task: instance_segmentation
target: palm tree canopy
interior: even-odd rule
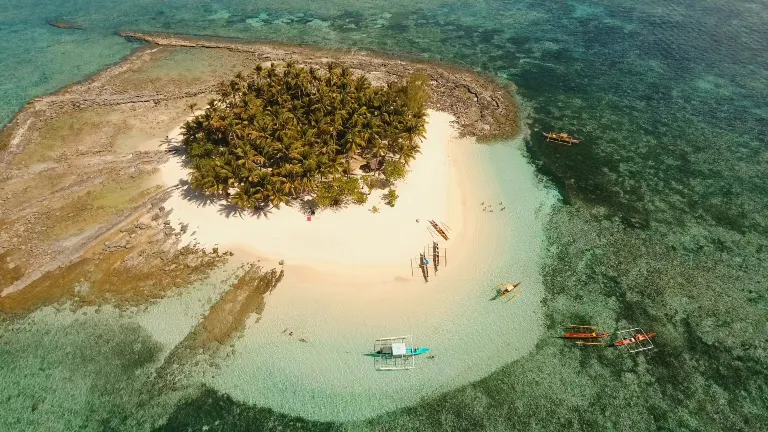
[[[340,176],[351,174],[352,160],[360,160],[378,167],[381,161],[396,160],[407,165],[419,152],[419,139],[424,137],[429,81],[422,75],[414,75],[401,82],[390,83],[386,86],[373,86],[365,76],[355,74],[350,68],[330,62],[325,69],[306,68],[290,62],[281,66],[274,63],[268,67],[257,65],[251,74],[238,73],[233,79],[220,85],[217,98],[210,100],[204,112],[184,124],[182,142],[192,163],[191,186],[206,194],[224,197],[236,206],[253,209],[270,205],[277,206],[295,199],[320,194],[333,205],[364,201],[354,190],[355,183],[339,180]],[[332,193],[346,194],[346,199],[330,199],[326,196]]]

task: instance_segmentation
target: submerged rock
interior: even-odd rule
[[[48,24],[49,25],[53,27],[64,29],[79,30],[85,30],[85,28],[84,27],[77,24],[64,22],[62,21],[49,21]]]

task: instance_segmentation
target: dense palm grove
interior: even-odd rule
[[[355,76],[349,68],[331,63],[325,69],[307,68],[287,63],[281,66],[256,67],[252,76],[239,75],[221,87],[218,98],[210,101],[205,111],[184,125],[183,143],[192,162],[190,185],[206,194],[225,198],[238,207],[249,209],[261,209],[304,198],[313,198],[320,207],[337,207],[352,203],[364,204],[368,196],[361,183],[370,191],[377,187],[391,187],[393,181],[403,177],[407,166],[419,152],[419,140],[425,133],[426,106],[428,98],[426,77],[418,75],[384,86],[373,86],[365,76]],[[362,168],[367,174],[360,176],[355,166]]]

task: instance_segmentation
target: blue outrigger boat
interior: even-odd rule
[[[420,347],[418,348],[406,348],[405,353],[400,355],[411,356],[415,356],[427,353],[431,350],[427,347]],[[381,349],[375,352],[367,354],[365,355],[372,357],[378,357],[384,355],[394,355],[392,351],[391,347],[386,347],[386,346]]]
[[[413,347],[412,343],[411,336],[401,336],[397,337],[390,337],[377,339],[371,352],[365,355],[373,358],[374,362],[374,368],[380,371],[413,369],[415,366],[415,357],[429,352],[431,348],[423,347]]]

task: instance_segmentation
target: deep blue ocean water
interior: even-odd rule
[[[34,412],[43,401],[26,387],[42,380],[70,379],[48,403],[68,399],[62,394],[76,392],[77,409],[45,410],[70,413],[67,424],[86,430],[201,430],[238,430],[368,428],[376,430],[764,430],[768,422],[768,176],[768,4],[764,1],[483,1],[281,1],[99,1],[93,0],[4,2],[0,7],[0,123],[6,123],[28,100],[84,78],[127,55],[138,46],[115,35],[116,29],[232,37],[380,50],[460,64],[514,83],[524,105],[530,134],[526,150],[544,179],[557,185],[565,203],[549,221],[545,311],[553,336],[561,323],[599,321],[605,326],[641,325],[659,332],[655,353],[633,357],[611,350],[574,350],[555,339],[543,338],[534,352],[478,382],[358,425],[321,424],[283,416],[267,409],[242,405],[209,389],[198,389],[165,407],[162,396],[134,384],[131,378],[149,363],[157,349],[147,335],[82,319],[60,329],[17,328],[11,321],[0,338],[0,363],[17,372],[32,363],[42,371],[2,378],[13,408],[0,413],[1,430],[45,430],[56,420]],[[589,144],[570,148],[553,146],[540,139],[541,130],[567,130]],[[74,374],[70,371],[102,340],[112,340],[96,364]],[[82,24],[84,31],[57,29],[46,24],[50,19]],[[61,353],[40,361],[67,338],[79,341]]]

